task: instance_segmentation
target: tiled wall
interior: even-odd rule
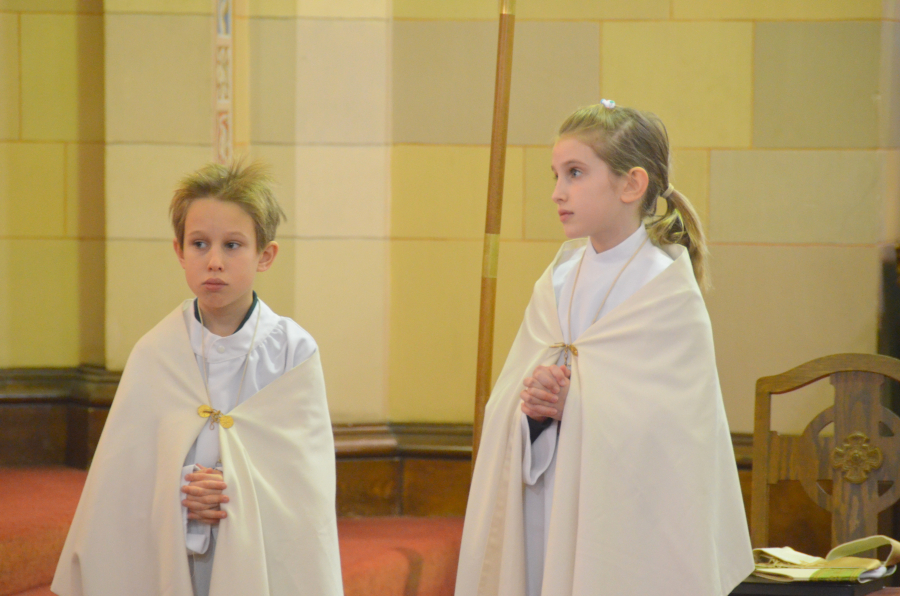
[[[658,113],[668,125],[674,152],[674,183],[693,200],[709,232],[714,288],[708,295],[726,404],[733,430],[751,430],[754,380],[825,353],[876,350],[882,254],[900,235],[900,80],[900,9],[894,0],[519,0],[502,233],[494,375],[498,374],[535,282],[563,240],[551,201],[550,150],[557,125],[572,109],[604,97]],[[494,0],[236,0],[235,5],[235,142],[237,151],[272,163],[289,220],[280,232],[281,251],[274,269],[260,276],[258,291],[269,304],[308,328],[320,343],[333,416],[339,422],[391,421],[466,422],[472,418],[480,269],[497,32]],[[88,361],[121,370],[134,341],[190,293],[172,251],[166,208],[177,179],[212,158],[212,3],[208,0],[0,0],[0,366],[72,366]],[[779,425],[790,428],[802,417],[802,407],[778,410]],[[821,402],[824,390],[808,392],[805,402]]]
[[[696,205],[710,237],[713,290],[707,293],[726,405],[733,430],[751,431],[755,379],[832,352],[876,350],[882,254],[898,237],[898,115],[897,62],[900,52],[896,3],[855,0],[812,1],[686,0],[602,1],[521,0],[518,4],[495,342],[495,377],[514,336],[534,281],[553,256],[562,238],[550,199],[549,153],[556,127],[571,110],[604,97],[659,114],[668,127],[674,155],[673,181]],[[391,420],[469,421],[473,402],[481,245],[496,38],[494,3],[395,0],[393,49],[392,274],[390,356]],[[822,387],[805,392],[798,405],[776,406],[776,425],[796,430],[810,408],[819,406],[829,393]]]
[[[101,1],[30,1],[0,0],[0,367],[63,366],[103,362],[103,135],[103,38]]]

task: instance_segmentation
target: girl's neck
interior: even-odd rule
[[[247,297],[226,306],[219,308],[214,308],[197,303],[201,313],[202,324],[211,333],[221,337],[225,337],[233,334],[240,326],[247,314],[253,303],[252,291]]]
[[[602,235],[599,234],[590,236],[590,241],[594,249],[598,254],[616,247],[636,232],[643,223],[639,220],[632,224],[620,227],[619,229],[605,231]]]

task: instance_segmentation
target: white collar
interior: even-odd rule
[[[245,357],[250,349],[249,343],[253,337],[258,317],[259,317],[259,328],[256,334],[254,349],[262,343],[275,328],[280,318],[260,299],[246,323],[234,334],[224,337],[216,335],[208,331],[203,332],[200,324],[193,315],[193,300],[187,300],[184,306],[191,346],[194,353],[199,356],[203,354],[203,349],[201,337],[205,335],[207,361],[211,363]]]

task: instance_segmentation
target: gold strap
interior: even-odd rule
[[[565,350],[564,354],[564,365],[568,366],[569,361],[568,357],[570,352],[574,357],[578,357],[578,351],[577,347],[573,344],[567,344],[563,342],[559,342],[561,343],[554,344],[549,347],[554,348],[561,348]]]
[[[203,405],[198,408],[198,415],[202,418],[210,418],[210,431],[214,428],[215,423],[218,422],[223,428],[227,429],[232,427],[234,423],[233,418],[224,414],[220,411],[214,409],[207,405]]]

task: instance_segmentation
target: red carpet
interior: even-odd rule
[[[345,596],[453,596],[462,526],[462,518],[424,518],[397,517],[340,519],[338,525]],[[49,587],[86,475],[83,471],[57,467],[53,468],[0,468],[0,596],[52,596]]]

